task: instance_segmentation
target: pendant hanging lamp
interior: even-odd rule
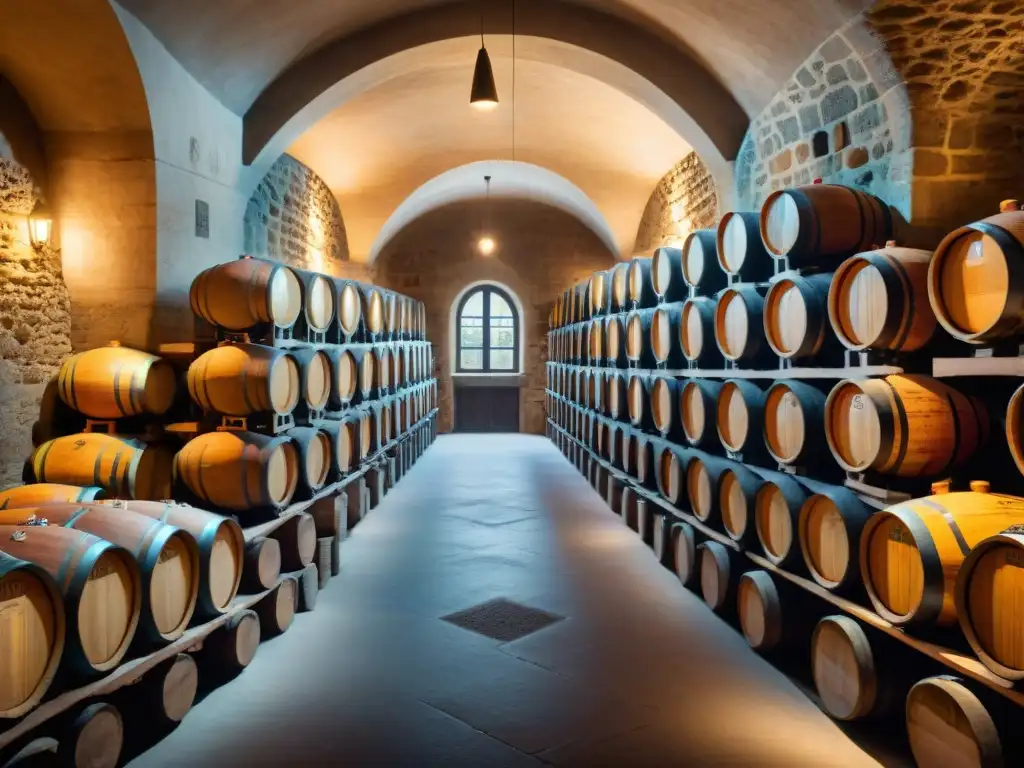
[[[499,102],[490,58],[484,44],[483,27],[483,20],[481,16],[481,47],[477,56],[472,84],[470,103],[472,107],[481,110],[491,110],[497,107]]]

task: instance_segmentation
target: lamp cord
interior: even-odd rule
[[[515,110],[516,105],[515,101],[516,81],[516,32],[515,27],[516,21],[515,4],[515,0],[512,0],[512,103],[511,108],[512,130],[512,161],[515,162],[516,156]]]

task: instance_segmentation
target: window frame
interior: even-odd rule
[[[520,371],[520,360],[519,356],[521,319],[516,303],[508,292],[493,284],[483,284],[474,287],[465,292],[457,305],[455,319],[456,348],[455,373],[485,375],[493,374],[506,375],[518,375]],[[512,314],[513,344],[511,348],[513,367],[506,369],[493,369],[490,362],[491,352],[491,297],[495,293],[506,302]],[[468,350],[481,349],[483,356],[481,368],[465,368],[462,364],[462,352],[464,348],[462,342],[463,314],[466,303],[478,293],[482,293],[483,314],[482,319],[483,343],[482,347],[464,347]],[[509,347],[498,347],[497,350],[509,350]]]

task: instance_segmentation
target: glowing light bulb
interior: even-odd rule
[[[478,248],[481,254],[485,256],[491,255],[494,251],[496,247],[495,241],[490,236],[484,236],[479,239],[478,244]]]

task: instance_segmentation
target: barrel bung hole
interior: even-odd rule
[[[1024,670],[1024,552],[1019,548],[1003,545],[997,545],[987,550],[972,569],[967,587],[967,613],[977,641],[986,654],[1009,669]]]
[[[740,451],[746,442],[749,430],[749,416],[746,403],[738,386],[732,382],[727,382],[721,389],[717,405],[717,420],[719,432],[723,445],[734,451]]]
[[[908,526],[896,516],[885,512],[879,512],[881,519],[871,530],[867,548],[867,563],[868,571],[865,577],[872,592],[887,610],[898,616],[907,616],[916,611],[923,597],[924,589],[924,573],[922,557]]]
[[[881,440],[881,422],[876,408],[870,397],[854,382],[843,382],[833,390],[826,405],[827,429],[826,433],[833,450],[846,467],[856,471],[868,469],[879,453]]]
[[[826,496],[816,495],[808,499],[801,511],[801,524],[800,539],[806,562],[812,573],[819,581],[830,586],[836,586],[843,580],[849,567],[850,544],[845,525],[840,511],[833,501]]]
[[[1002,315],[1009,293],[1009,277],[1006,258],[998,244],[988,235],[973,230],[957,238],[942,256],[939,264],[937,292],[943,314],[954,327],[967,334],[979,333],[990,329]]]

